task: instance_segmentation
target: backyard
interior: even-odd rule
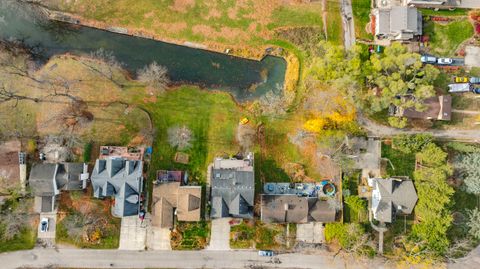
[[[370,33],[367,33],[366,28],[367,24],[371,21],[370,20],[371,0],[352,0],[352,7],[353,15],[355,30],[355,34],[357,38],[368,40],[372,40],[374,36]]]

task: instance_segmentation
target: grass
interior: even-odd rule
[[[33,249],[35,245],[37,234],[35,229],[31,227],[27,228],[24,228],[19,235],[15,236],[13,239],[6,241],[0,241],[0,253],[3,252],[16,251],[18,250]]]
[[[267,29],[273,29],[281,27],[292,27],[311,26],[322,27],[323,23],[322,16],[321,6],[319,3],[314,5],[292,6],[281,6],[273,11],[271,16],[272,22],[267,25]]]
[[[403,235],[408,236],[411,232],[414,221],[414,216],[412,213],[411,215],[401,216],[402,215],[397,216],[395,220],[388,226],[388,231],[384,233],[384,255],[396,255],[395,251],[395,241],[394,241],[397,236],[401,236]]]
[[[256,249],[277,249],[282,246],[276,241],[276,236],[283,232],[284,226],[280,224],[266,224],[258,222],[256,223],[255,240],[255,245]]]
[[[155,175],[155,171],[159,169],[178,169],[187,170],[191,176],[197,176],[199,182],[204,184],[208,164],[215,156],[235,154],[239,149],[235,141],[235,134],[239,119],[243,115],[231,97],[225,93],[214,93],[200,90],[192,86],[184,86],[169,92],[158,98],[156,102],[143,105],[151,114],[157,133],[153,148],[153,152],[150,173],[152,180]],[[175,163],[173,159],[177,150],[168,143],[167,129],[171,127],[186,125],[193,133],[193,140],[191,149],[184,150],[190,157],[190,163],[186,165]]]
[[[467,19],[456,21],[444,25],[430,21],[426,22],[424,29],[424,34],[429,36],[430,40],[429,45],[430,52],[440,56],[454,56],[455,52],[461,43],[472,36],[474,32],[473,26],[471,24]]]
[[[231,225],[230,243],[230,247],[234,249],[248,249],[254,247],[255,237],[255,224],[251,221],[247,221],[243,220],[240,224],[232,226]]]
[[[369,40],[373,40],[373,34],[367,33],[365,29],[367,24],[370,22],[370,16],[371,0],[352,0],[352,7],[353,15],[355,30],[355,34],[357,38]]]
[[[422,15],[437,16],[467,16],[468,14],[469,9],[465,9],[457,8],[453,10],[444,10],[444,9],[436,11],[434,9],[420,8],[419,11],[421,11]]]
[[[205,248],[208,242],[210,235],[210,223],[205,221],[198,222],[181,222],[177,223],[176,230],[172,235],[172,241],[171,245],[174,250],[197,250]]]
[[[98,242],[99,243],[94,244],[81,240],[76,239],[69,236],[67,229],[62,222],[58,222],[56,226],[56,243],[64,243],[75,246],[80,248],[95,249],[117,249],[119,246],[121,218],[111,218],[110,221],[109,226],[111,226]]]
[[[327,40],[337,45],[343,45],[343,31],[342,24],[343,24],[340,12],[340,1],[327,1]]]
[[[390,161],[387,165],[387,176],[407,176],[413,179],[413,174],[415,167],[415,153],[404,153],[398,150],[393,149],[390,145],[387,145],[383,143],[382,144],[381,154],[382,158],[386,158]]]

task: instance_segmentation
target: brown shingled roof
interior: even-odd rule
[[[425,119],[444,120],[448,121],[451,120],[451,115],[452,109],[451,107],[452,103],[452,99],[450,95],[442,95],[440,96],[435,96],[424,100],[423,103],[426,107],[425,111],[418,111],[413,107],[404,109],[400,109],[396,116],[401,116],[409,118]]]

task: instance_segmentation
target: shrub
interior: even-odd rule
[[[401,135],[395,136],[393,139],[393,144],[394,148],[399,150],[405,153],[413,153],[418,152],[427,144],[428,144],[433,141],[433,137],[431,135],[427,134],[418,134],[414,135],[402,134]]]
[[[32,139],[29,139],[27,142],[27,144],[26,149],[28,154],[34,154],[37,148],[37,144],[36,140]]]
[[[93,145],[93,143],[91,142],[89,142],[84,145],[83,156],[83,162],[87,163],[90,162],[91,158],[91,153]]]

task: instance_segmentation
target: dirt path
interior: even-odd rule
[[[360,114],[359,114],[357,120],[361,126],[365,128],[369,134],[374,136],[389,137],[400,134],[411,134],[428,133],[432,135],[437,139],[454,140],[461,141],[480,142],[480,130],[431,130],[427,131],[417,130],[413,130],[405,129],[407,130],[398,129],[378,124]]]
[[[457,113],[463,114],[474,115],[480,115],[480,111],[466,110],[461,110],[453,109],[452,112]]]
[[[322,0],[322,15],[323,25],[325,37],[325,38],[328,42],[328,37],[327,20],[327,0]]]

